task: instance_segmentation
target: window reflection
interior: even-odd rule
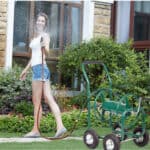
[[[150,2],[148,1],[135,1],[134,4],[134,12],[135,10],[134,17],[134,39],[135,41],[139,41],[150,40]]]
[[[71,19],[72,17],[71,21],[72,25],[72,29],[71,38],[72,38],[71,42],[72,44],[76,44],[79,43],[80,39],[80,32],[81,34],[80,27],[80,15],[81,17],[80,13],[79,8],[74,8],[76,7],[72,8],[72,15]]]
[[[39,1],[31,2],[35,4],[33,5],[32,6],[30,1],[16,1],[15,4],[15,8],[14,29],[14,37],[13,41],[14,51],[17,52],[28,52],[29,39],[32,33],[33,32],[29,30],[33,30],[34,26],[34,19],[39,12],[43,12],[47,14],[49,18],[49,29],[51,42],[50,43],[50,49],[53,50],[61,50],[68,44],[75,44],[80,42],[81,40],[81,8],[77,6],[73,7],[70,3],[70,2],[63,4],[59,2]],[[76,1],[76,3],[80,3],[80,1]],[[56,55],[58,54],[56,51]],[[31,23],[32,25],[29,24]]]
[[[56,3],[44,2],[38,1],[40,2],[35,2],[35,14],[38,14],[40,12],[44,12],[48,15],[49,19],[49,32],[51,41],[50,44],[50,48],[54,49],[58,49],[59,47],[59,39],[60,41],[59,37],[60,39],[59,35],[60,27],[59,28],[60,22],[60,3]]]
[[[14,30],[14,36],[13,41],[14,51],[20,51],[25,52],[27,51],[26,47],[28,44],[28,33],[29,27],[28,23],[29,17],[29,2],[17,2],[15,5],[15,13],[14,17],[15,15]]]

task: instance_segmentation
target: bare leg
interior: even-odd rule
[[[33,81],[32,84],[32,99],[34,107],[34,124],[33,128],[31,132],[35,132],[33,133],[39,132],[39,128],[40,122],[42,115],[42,108],[41,104],[42,90],[42,82],[40,81]],[[40,106],[40,110],[39,108]]]
[[[55,101],[53,96],[52,95],[50,86],[50,82],[49,81],[45,81],[47,82],[44,82],[44,91],[43,89],[44,93],[44,97],[52,111],[56,120],[57,127],[57,131],[62,130],[60,129],[64,128],[64,126],[62,122],[61,113],[59,108],[56,102]]]

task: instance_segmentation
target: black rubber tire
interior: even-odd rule
[[[87,129],[89,130],[85,131],[83,138],[83,140],[86,146],[91,149],[94,149],[98,146],[99,142],[99,138],[95,131],[92,129]]]
[[[139,138],[133,139],[134,143],[138,146],[140,147],[142,147],[148,144],[149,141],[149,133],[146,130],[142,137],[139,137]],[[134,129],[133,133],[134,135],[142,133],[143,129],[141,127],[138,127]],[[141,138],[141,139],[140,138]],[[140,141],[141,140],[141,141]]]
[[[120,150],[120,141],[118,137],[114,134],[109,134],[105,136],[103,140],[103,144],[104,150]],[[109,148],[107,147],[110,146]]]
[[[115,123],[113,127],[113,130],[116,131],[118,130],[119,132],[121,129],[121,128],[119,124],[120,123]],[[117,134],[116,135],[120,140],[121,142],[121,135]],[[124,140],[126,140],[128,138],[126,134],[125,135],[123,139]],[[126,130],[125,129],[125,131],[126,131]]]

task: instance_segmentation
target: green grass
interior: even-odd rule
[[[82,140],[56,140],[58,141],[42,142],[24,143],[0,143],[0,150],[88,150],[88,149],[85,145]],[[121,143],[121,149],[119,150],[150,150],[150,144],[149,144],[146,146],[141,148],[136,146],[133,142],[134,141],[127,141],[129,142],[125,142]],[[0,132],[0,137],[21,137],[25,134],[19,133],[6,133],[2,132],[1,134]],[[107,128],[97,128],[95,129],[99,136],[100,135],[105,135],[111,133],[111,130]],[[83,135],[86,129],[83,128],[79,130],[75,130],[72,135],[73,136],[83,137]],[[103,141],[101,140],[99,141],[99,145],[97,149],[98,150],[102,150],[103,148]],[[47,136],[51,136],[55,134],[53,133],[48,133],[43,135]]]
[[[76,140],[63,140],[59,141],[45,142],[24,143],[6,143],[0,144],[0,149],[3,150],[88,150],[88,149],[84,144],[82,141]],[[142,148],[138,147],[130,141],[131,142],[122,143],[121,146],[121,150],[149,150],[150,148],[150,146],[148,145]],[[102,145],[102,141],[100,141],[99,145],[97,149],[97,150],[101,150],[103,149]]]

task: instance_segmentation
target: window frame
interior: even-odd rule
[[[116,33],[116,23],[117,9],[117,1],[113,1],[115,2],[111,5],[111,23],[110,30],[110,34],[113,39],[115,39]]]
[[[129,2],[131,3],[130,8],[131,6],[130,13],[130,26],[129,37],[130,39],[134,39],[134,1]],[[143,41],[133,41],[133,47],[137,49],[145,49],[150,48],[150,40],[145,40]]]

